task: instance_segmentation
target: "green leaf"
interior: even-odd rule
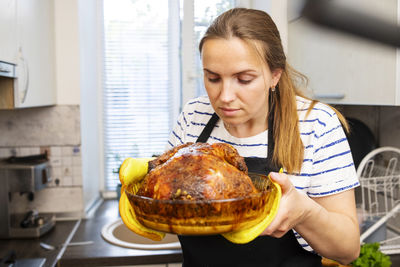
[[[362,245],[360,249],[360,256],[350,264],[354,267],[390,267],[392,264],[389,256],[386,255],[379,250],[380,244],[376,242],[377,243],[367,243]]]

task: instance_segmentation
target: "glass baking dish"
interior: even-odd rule
[[[266,217],[272,209],[275,198],[279,197],[277,186],[268,177],[264,175],[253,173],[248,173],[259,193],[244,197],[231,199],[213,200],[159,200],[137,195],[127,189],[125,191],[138,220],[140,223],[149,228],[163,232],[184,235],[201,235],[220,234],[245,229],[254,226]]]

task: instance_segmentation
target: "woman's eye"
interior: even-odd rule
[[[238,79],[239,83],[244,84],[248,84],[253,80],[250,80]]]
[[[215,83],[219,81],[221,79],[219,78],[208,78],[208,81],[212,83]]]

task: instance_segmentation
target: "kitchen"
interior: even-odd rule
[[[37,64],[29,67],[29,75],[23,72],[18,73],[18,99],[27,98],[21,105],[15,100],[15,108],[0,109],[0,158],[18,157],[47,153],[52,167],[52,179],[46,188],[34,193],[34,201],[29,201],[26,194],[13,193],[11,206],[13,211],[25,212],[31,209],[36,209],[41,213],[56,214],[56,225],[53,231],[39,239],[29,240],[23,248],[17,251],[17,257],[32,258],[44,257],[49,259],[44,266],[52,266],[59,259],[62,266],[85,264],[85,258],[78,251],[86,252],[87,265],[101,265],[92,259],[101,258],[105,265],[139,264],[155,264],[180,261],[180,253],[175,250],[158,253],[145,252],[120,248],[112,245],[103,240],[100,234],[103,225],[118,218],[115,200],[102,200],[116,197],[116,193],[105,190],[103,168],[104,164],[101,131],[102,118],[101,101],[101,69],[98,56],[101,45],[98,41],[99,24],[97,15],[99,1],[68,1],[64,0],[46,1],[31,1],[9,0],[0,2],[2,12],[14,8],[9,14],[15,14],[18,9],[23,18],[22,22],[14,22],[14,27],[0,28],[1,32],[11,37],[9,46],[2,51],[0,61],[13,62],[9,55],[16,54],[20,56],[19,66],[25,64],[23,55],[31,53],[37,58],[28,59],[27,64]],[[397,54],[397,64],[395,57],[383,62],[377,61],[360,74],[364,80],[371,78],[377,79],[362,85],[368,87],[369,92],[356,92],[350,100],[326,100],[335,105],[348,117],[353,117],[362,121],[371,129],[380,147],[387,146],[400,147],[400,121],[398,71],[399,58]],[[289,54],[297,55],[291,44],[299,41],[297,36],[291,33],[304,25],[292,24],[300,21],[286,13],[285,1],[239,1],[245,5],[270,11],[278,23],[284,43],[286,39]],[[64,247],[49,251],[39,247],[39,241],[55,245],[70,242],[94,241],[94,244]],[[338,80],[332,87],[345,85],[354,89],[354,81],[342,81]],[[0,248],[3,254],[13,249],[10,244],[2,240]],[[25,91],[28,78],[38,91]],[[190,98],[194,92],[183,91],[182,102]],[[383,47],[378,52],[390,55],[393,51]],[[379,68],[380,64],[387,64],[393,68]],[[20,240],[11,240],[12,245],[19,244]],[[382,93],[380,86],[386,88],[389,92]],[[293,65],[300,64],[294,56]],[[187,82],[186,73],[182,73],[183,80]],[[2,18],[9,17],[16,20],[13,16],[5,14]],[[364,49],[377,46],[373,43]],[[388,99],[380,100],[385,95]],[[306,41],[308,46],[313,42]],[[395,13],[397,9],[389,9]]]

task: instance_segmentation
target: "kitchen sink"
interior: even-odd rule
[[[166,234],[163,240],[159,241],[154,241],[136,234],[124,225],[121,219],[116,220],[103,226],[101,233],[102,237],[108,242],[115,245],[128,248],[141,249],[149,250],[172,249],[180,249],[181,247],[177,236],[172,234]]]

